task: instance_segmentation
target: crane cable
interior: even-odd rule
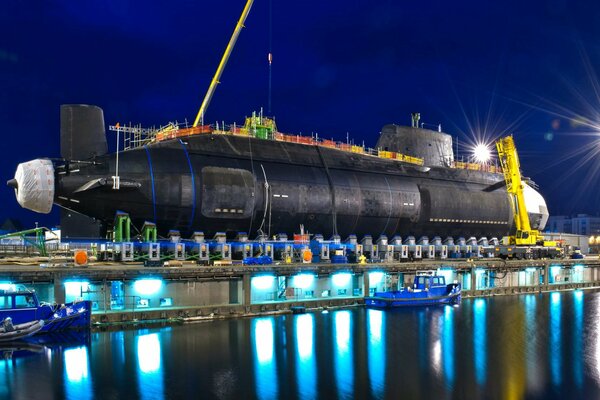
[[[272,0],[269,0],[269,32],[268,67],[268,111],[269,115],[272,115]]]

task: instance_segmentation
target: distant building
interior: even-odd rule
[[[566,216],[550,216],[547,222],[546,227],[546,232],[555,233],[571,233],[571,221],[570,217]]]
[[[579,214],[573,217],[565,216],[550,216],[546,228],[546,232],[564,233],[568,233],[587,236],[596,236],[600,235],[600,217],[587,215],[588,214]]]

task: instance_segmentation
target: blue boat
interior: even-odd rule
[[[11,318],[13,324],[17,325],[37,321],[42,321],[45,323],[39,333],[50,332],[57,332],[69,329],[89,329],[91,322],[91,301],[79,301],[63,304],[56,304],[40,303],[35,292],[26,288],[22,285],[9,285],[5,288],[0,290],[0,323],[7,318]]]
[[[371,307],[383,308],[400,307],[427,306],[450,304],[455,304],[460,302],[461,298],[461,285],[457,283],[446,284],[444,276],[432,275],[434,276],[416,276],[413,287],[411,288],[405,288],[399,291],[379,292],[375,292],[373,296],[365,297],[365,305]]]

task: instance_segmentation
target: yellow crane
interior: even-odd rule
[[[203,101],[194,122],[193,127],[195,127],[199,124],[204,125],[204,114],[209,105],[217,85],[219,83],[220,78],[239,35],[252,6],[254,0],[248,0],[244,8],[232,35],[223,55]]]
[[[531,228],[530,222],[525,203],[524,190],[524,183],[522,178],[517,150],[512,135],[500,139],[496,142],[496,146],[499,159],[505,179],[507,191],[513,213],[516,230],[515,234],[505,237],[503,241],[504,246],[513,246],[506,248],[506,255],[510,257],[524,255],[524,251],[514,246],[540,246],[536,248],[538,256],[556,256],[560,255],[561,250],[557,248],[557,243],[553,241],[546,241],[539,231]]]

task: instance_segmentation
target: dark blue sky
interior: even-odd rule
[[[565,0],[482,2],[421,1],[417,2],[350,0],[272,1],[272,35],[269,35],[269,0],[256,0],[206,116],[207,121],[243,122],[244,116],[267,105],[267,56],[271,37],[273,57],[273,113],[282,132],[311,134],[345,140],[347,131],[356,141],[374,145],[381,127],[387,123],[410,124],[410,112],[420,111],[423,122],[438,124],[464,144],[476,136],[496,137],[514,131],[524,172],[539,184],[552,214],[581,212],[598,213],[598,135],[590,134],[600,122],[600,23],[600,2],[589,0],[570,2]],[[13,177],[17,163],[39,157],[59,156],[59,104],[86,103],[103,107],[107,123],[128,122],[156,125],[194,117],[244,4],[244,0],[155,2],[131,0],[93,1],[25,1],[5,0],[0,3],[0,127],[3,141],[0,171],[3,182]],[[37,220],[49,226],[59,221],[56,213],[44,216],[19,208],[11,189],[0,184],[0,220],[14,216],[28,226]]]

